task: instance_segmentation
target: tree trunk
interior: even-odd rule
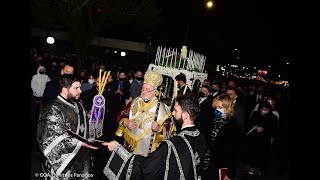
[[[76,65],[76,70],[77,70],[76,72],[78,73],[85,68],[84,65],[85,65],[84,63],[86,55],[86,54],[87,53],[82,50],[78,50],[77,48],[76,56],[77,54]]]

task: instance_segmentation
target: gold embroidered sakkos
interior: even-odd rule
[[[130,111],[128,116],[122,116],[119,122],[119,126],[116,132],[116,136],[123,136],[125,141],[124,140],[124,145],[129,151],[133,151],[134,154],[140,154],[146,156],[150,152],[154,151],[159,145],[162,141],[166,139],[167,130],[165,121],[171,117],[171,113],[168,106],[166,106],[163,102],[159,102],[157,97],[160,92],[156,89],[162,84],[163,79],[162,74],[154,70],[148,70],[144,76],[144,80],[141,92],[141,95],[130,102]],[[152,132],[151,128],[153,121],[157,121],[158,125],[157,128],[157,132]],[[126,122],[126,125],[130,124],[130,129],[123,124]]]
[[[148,147],[150,141],[151,125],[154,120],[155,115],[156,107],[158,100],[156,97],[152,98],[147,104],[141,97],[137,97],[131,105],[131,110],[129,114],[129,118],[123,118],[119,123],[119,127],[116,133],[117,136],[123,136],[126,142],[128,142],[133,148],[134,153],[138,154],[147,155]],[[170,118],[171,114],[168,107],[161,103],[157,120],[157,121],[162,127],[165,120]],[[165,140],[166,134],[166,130],[164,127],[162,132],[156,134],[155,143],[153,150],[161,143],[161,141]],[[125,127],[123,123],[126,119],[130,119],[136,122],[138,127],[137,129],[131,130]]]

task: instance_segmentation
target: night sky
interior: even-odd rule
[[[143,18],[149,15],[141,14],[141,19],[139,23],[139,18],[131,19],[123,17],[106,22],[106,28],[101,30],[99,35],[108,38],[116,38],[124,40],[143,42],[152,44],[155,48],[159,45],[168,47],[181,48],[182,45],[187,45],[188,48],[200,53],[206,55],[208,60],[214,63],[233,63],[257,65],[255,64],[278,66],[282,65],[293,60],[291,49],[291,43],[289,37],[288,18],[288,2],[284,0],[273,1],[259,0],[215,0],[213,9],[207,9],[205,5],[206,0],[153,0],[156,7],[161,9],[161,19],[157,24],[155,29],[149,30]],[[37,9],[39,14],[34,13],[34,18],[43,17],[45,11],[53,10],[53,12],[57,12],[53,6],[46,10],[42,8]],[[34,26],[44,25],[43,21],[37,24],[34,19],[32,22]],[[123,3],[127,3],[131,1],[120,0],[111,2]],[[186,35],[189,18],[190,22],[187,37]],[[51,19],[48,23],[58,22]],[[124,11],[119,8],[118,12]],[[55,17],[54,14],[49,17]]]
[[[165,45],[167,44],[180,47],[183,44],[187,44],[187,46],[196,51],[207,55],[210,60],[217,62],[235,61],[239,63],[260,64],[273,64],[277,65],[280,61],[291,58],[291,44],[288,35],[288,6],[287,2],[282,0],[273,2],[262,0],[248,0],[244,1],[234,0],[216,0],[214,9],[207,10],[201,1],[189,1],[177,0],[173,1],[167,0],[163,3],[169,5],[165,8],[168,14],[166,21],[167,26],[165,26],[157,32],[155,42]],[[192,8],[194,13],[191,18],[187,43],[185,40],[185,34],[188,20],[191,10]],[[177,9],[184,9],[184,11],[177,11]],[[239,57],[238,62],[235,58]]]

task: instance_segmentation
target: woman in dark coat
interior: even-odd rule
[[[213,107],[215,108],[211,126],[211,134],[209,142],[207,142],[208,146],[205,154],[204,161],[204,170],[203,174],[202,179],[219,180],[219,170],[222,168],[227,168],[228,170],[226,177],[222,178],[225,180],[232,180],[236,178],[236,152],[238,151],[238,147],[237,143],[240,136],[240,130],[238,126],[237,126],[233,117],[234,112],[232,99],[226,94],[222,94],[214,99],[213,103]]]

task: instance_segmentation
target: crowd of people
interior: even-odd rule
[[[77,176],[83,179],[177,179],[219,179],[219,172],[223,167],[228,169],[225,180],[234,180],[240,177],[244,180],[250,176],[259,176],[264,174],[269,153],[272,148],[277,148],[281,158],[281,168],[286,169],[288,165],[288,122],[290,118],[290,97],[286,87],[269,84],[260,81],[237,79],[219,79],[209,76],[198,90],[190,89],[186,82],[186,76],[181,73],[175,77],[179,89],[171,104],[166,104],[161,100],[164,81],[162,73],[154,70],[113,68],[108,67],[106,62],[102,61],[97,65],[92,64],[79,71],[68,57],[49,56],[31,49],[31,103],[35,104],[31,112],[32,122],[32,153],[39,161],[39,168],[34,171],[47,173],[59,179],[73,179]],[[89,120],[92,114],[93,100],[100,90],[105,101],[102,136],[95,138],[103,143],[98,147],[79,140],[67,133],[64,129],[68,129],[87,139],[89,138]],[[112,159],[115,152],[126,158],[121,169],[115,176],[108,165]],[[102,83],[101,74],[110,71],[104,87]],[[241,177],[238,173],[239,166],[243,170]]]

